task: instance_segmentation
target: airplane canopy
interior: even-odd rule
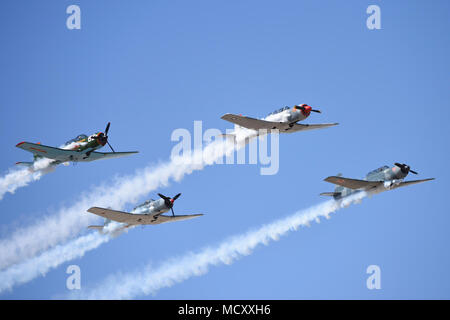
[[[71,143],[76,142],[81,140],[86,139],[87,142],[88,136],[84,134],[81,134],[77,136],[77,137],[70,140],[65,143],[65,145],[67,145]]]

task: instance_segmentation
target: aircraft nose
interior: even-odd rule
[[[310,115],[312,108],[312,107],[308,105],[304,105],[301,110],[302,114],[306,117],[308,117]]]
[[[105,145],[107,141],[107,137],[103,134],[105,133],[100,132],[97,137],[98,140],[101,145],[103,146]]]

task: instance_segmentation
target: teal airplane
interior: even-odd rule
[[[109,122],[105,128],[105,132],[98,132],[89,136],[83,134],[79,135],[75,138],[68,141],[60,148],[46,146],[39,143],[21,142],[16,145],[17,147],[30,152],[34,155],[34,162],[16,162],[17,165],[27,166],[32,168],[37,161],[46,158],[51,160],[50,165],[66,164],[69,162],[86,162],[103,159],[116,158],[126,156],[136,153],[138,151],[128,152],[115,152],[111,145],[108,143],[108,133],[110,126]],[[104,153],[95,151],[106,145],[107,143],[113,152]]]
[[[402,181],[409,173],[418,174],[417,172],[411,169],[409,165],[399,163],[395,163],[394,167],[384,166],[369,172],[363,180],[354,179],[342,177],[341,175],[327,177],[327,178],[323,180],[337,185],[334,192],[325,192],[320,194],[324,196],[331,196],[338,200],[361,191],[365,191],[371,194],[374,194],[389,190],[395,189],[401,187],[433,180],[434,178],[420,180]]]

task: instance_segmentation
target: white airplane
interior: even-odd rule
[[[234,123],[234,124],[244,128],[254,130],[258,132],[256,135],[259,135],[260,130],[279,130],[280,133],[287,133],[324,128],[337,125],[339,123],[311,124],[300,124],[298,122],[308,118],[311,112],[322,113],[318,110],[312,109],[312,107],[306,104],[302,104],[300,105],[295,105],[292,109],[287,106],[269,114],[265,119],[259,119],[233,114],[226,114],[221,117],[221,119]]]
[[[123,229],[139,225],[155,225],[168,222],[172,222],[185,220],[195,218],[203,215],[204,214],[181,215],[175,215],[173,209],[174,201],[182,194],[180,193],[171,198],[158,193],[161,199],[155,200],[151,199],[146,201],[142,204],[134,208],[131,213],[113,210],[108,208],[92,207],[86,211],[107,219],[104,226],[90,226],[87,228],[104,231],[110,220],[125,224],[122,228]],[[172,215],[162,215],[167,211],[172,210]]]

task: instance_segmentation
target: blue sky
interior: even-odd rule
[[[47,299],[66,292],[67,265],[78,264],[82,271],[82,286],[93,286],[109,274],[128,271],[210,245],[323,201],[317,194],[334,188],[322,179],[340,172],[355,179],[384,164],[407,163],[424,178],[435,177],[435,181],[380,194],[343,210],[322,223],[292,233],[229,266],[212,267],[206,275],[194,277],[145,298],[168,299],[385,299],[450,298],[449,214],[446,203],[448,174],[449,100],[449,2],[443,1],[262,1],[227,2],[211,1],[50,1],[42,2],[6,1],[0,13],[1,56],[0,95],[1,170],[2,175],[18,161],[30,161],[31,155],[13,146],[23,140],[57,146],[81,133],[92,134],[111,122],[110,141],[116,151],[140,150],[137,156],[66,167],[62,167],[0,201],[0,237],[6,240],[14,229],[35,222],[66,204],[71,205],[83,191],[149,165],[167,161],[175,143],[169,140],[174,128],[193,130],[193,120],[202,120],[204,128],[228,129],[232,126],[219,118],[227,112],[261,117],[282,106],[307,103],[322,110],[322,114],[313,114],[305,123],[340,122],[339,127],[280,136],[280,169],[277,175],[262,176],[258,165],[218,165],[206,168],[143,198],[155,198],[157,192],[169,195],[183,192],[175,207],[177,214],[202,212],[206,216],[190,221],[136,229],[28,283],[0,295],[0,299]],[[81,30],[67,30],[65,9],[73,3],[81,6]],[[366,289],[366,268],[373,264],[381,266],[382,290]],[[372,4],[380,5],[382,30],[368,30],[366,8]]]

